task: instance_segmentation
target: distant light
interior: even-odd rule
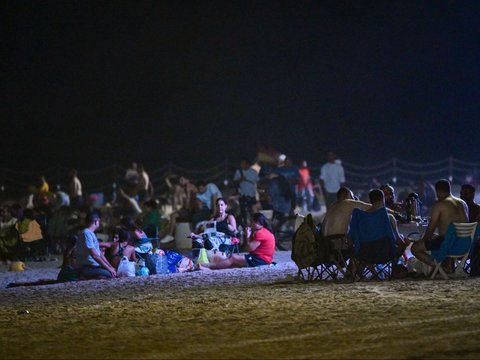
[[[392,179],[393,184],[396,184],[397,182],[397,178],[395,175]]]
[[[3,193],[5,189],[4,185],[1,185],[0,189]]]
[[[115,182],[112,184],[112,188],[115,189],[117,185]]]
[[[451,174],[448,178],[448,179],[451,183],[453,181],[453,177]]]
[[[228,179],[225,179],[224,182],[224,186],[228,186],[229,183]]]

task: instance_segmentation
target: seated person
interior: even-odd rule
[[[253,267],[272,264],[273,257],[275,249],[275,238],[265,216],[260,213],[255,213],[252,219],[253,223],[252,228],[248,227],[246,229],[248,254],[233,254],[229,257],[218,262],[202,265],[200,265],[200,269],[222,269],[236,267]]]
[[[462,184],[460,192],[460,198],[466,202],[468,209],[468,222],[480,222],[480,205],[475,202],[475,187],[469,184]]]
[[[237,230],[236,220],[234,216],[226,212],[227,206],[226,202],[224,198],[221,197],[216,200],[216,207],[217,211],[214,217],[211,218],[210,221],[216,221],[216,231],[224,234],[229,239],[235,238]],[[202,247],[203,241],[200,236],[194,233],[190,233],[190,237]]]
[[[138,226],[132,218],[127,216],[127,217],[122,218],[120,222],[122,228],[130,233],[129,241],[129,245],[135,245],[139,240],[143,239],[147,239],[148,237],[144,231]]]
[[[404,204],[399,202],[396,202],[396,198],[395,189],[389,184],[382,184],[379,189],[384,192],[385,206],[393,212],[393,214],[397,220],[401,220],[401,214],[406,212],[404,211],[406,211]]]
[[[216,213],[216,199],[223,196],[218,187],[213,183],[208,183],[208,184],[204,181],[199,181],[197,184],[198,191],[196,195],[197,202],[199,210],[195,212],[192,216],[192,220],[194,229],[199,222],[209,219],[212,215]]]
[[[94,232],[100,227],[100,216],[96,213],[90,213],[87,218],[87,226],[81,233],[76,243],[75,250],[77,263],[76,264],[79,275],[89,278],[94,278],[98,279],[105,278],[111,278],[116,277],[116,270],[109,262],[102,253],[96,236]]]
[[[18,237],[18,233],[15,228],[15,224],[17,223],[17,219],[12,208],[8,208],[6,209],[2,209],[2,212],[0,216],[0,260],[6,262],[14,260],[15,256],[15,249],[17,245]]]
[[[330,205],[323,220],[321,228],[324,237],[337,235],[340,236],[345,236],[348,232],[353,210],[356,208],[363,210],[367,210],[372,207],[370,204],[354,199],[353,191],[346,187],[341,187],[337,193],[337,201]]]
[[[135,248],[129,244],[131,236],[129,232],[124,229],[117,228],[113,237],[113,242],[108,242],[100,244],[100,247],[104,247],[106,250],[106,256],[112,266],[117,270],[120,262],[125,255],[129,261],[136,261]]]
[[[145,211],[143,213],[143,224],[142,224],[144,232],[150,237],[156,237],[158,228],[160,223],[161,215],[158,208],[157,204],[155,200],[151,199],[143,203]]]
[[[432,207],[431,218],[427,228],[421,240],[413,243],[411,251],[415,257],[431,267],[435,267],[435,262],[433,258],[427,251],[438,250],[445,239],[445,235],[450,225],[455,222],[459,222],[463,223],[468,221],[468,209],[467,205],[463,200],[456,197],[451,194],[450,181],[443,179],[438,181],[435,185],[436,194],[438,199]],[[438,234],[434,234],[437,229]]]
[[[396,254],[398,257],[402,256],[407,246],[407,242],[405,240],[403,235],[398,232],[397,222],[393,214],[389,213],[388,212],[388,216],[395,236],[395,240]],[[369,199],[372,205],[366,212],[372,212],[377,210],[381,208],[386,208],[384,194],[382,190],[374,189],[369,192]]]
[[[36,221],[34,211],[31,209],[25,209],[23,212],[23,218],[18,222],[15,225],[21,240],[18,245],[19,245],[20,256],[21,260],[25,260],[25,257],[32,256],[34,261],[40,261],[45,252],[45,246],[41,229],[40,224]]]
[[[65,249],[63,253],[63,260],[60,271],[57,277],[57,281],[59,282],[78,281],[78,273],[76,269],[77,268],[76,263],[77,265],[75,250],[76,243],[78,240],[78,236],[75,234],[69,234],[66,238],[66,245]]]

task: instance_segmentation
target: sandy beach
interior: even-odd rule
[[[480,310],[480,279],[450,280],[417,280],[409,279],[379,282],[340,283],[321,281],[305,284],[295,279],[296,267],[290,259],[290,252],[277,252],[275,256],[276,266],[251,269],[247,268],[216,271],[198,271],[189,273],[57,284],[28,287],[4,288],[8,283],[56,278],[59,262],[26,263],[29,269],[22,273],[8,272],[5,266],[0,267],[0,320],[1,324],[0,359],[82,359],[117,358],[187,359],[256,358],[266,359],[291,358],[301,359],[322,358],[480,358]]]

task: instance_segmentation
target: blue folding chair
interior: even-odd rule
[[[371,275],[370,280],[376,279],[379,280],[391,279],[393,266],[397,259],[395,248],[395,237],[388,215],[386,208],[381,208],[374,211],[369,212],[358,209],[354,209],[350,225],[349,236],[353,242],[354,250],[353,257],[355,269],[354,274],[354,279],[363,280],[367,280],[370,273]]]

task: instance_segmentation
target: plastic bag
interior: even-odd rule
[[[120,263],[117,270],[117,277],[135,277],[135,262],[131,261],[130,262],[126,256],[124,256],[120,262]]]

